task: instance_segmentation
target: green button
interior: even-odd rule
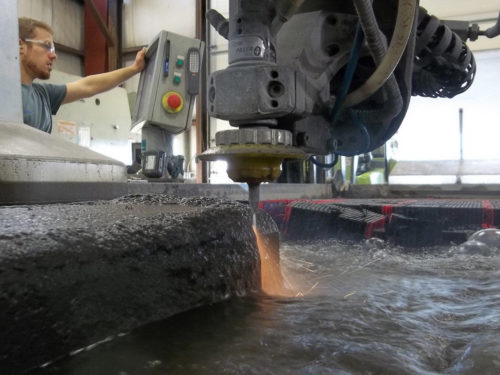
[[[182,67],[183,66],[184,60],[182,59],[177,59],[177,62],[176,63],[178,67]]]
[[[173,80],[175,84],[179,84],[181,82],[181,78],[177,76],[175,76]]]

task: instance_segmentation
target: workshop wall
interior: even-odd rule
[[[48,23],[54,29],[54,40],[58,43],[79,50],[83,50],[84,32],[84,9],[82,3],[76,0],[18,0],[18,16],[34,18]],[[67,73],[80,76],[83,74],[83,63],[80,57],[65,52],[57,51],[57,58],[54,69]]]
[[[477,66],[476,76],[472,85],[467,91],[451,99],[443,98],[434,99],[419,97],[412,97],[404,122],[393,139],[397,141],[399,148],[396,156],[397,160],[458,160],[460,155],[459,108],[463,108],[463,156],[465,160],[486,160],[491,159],[500,160],[500,150],[498,146],[498,140],[500,136],[497,120],[500,116],[500,109],[498,105],[498,98],[500,94],[500,87],[496,83],[500,81],[500,73],[498,69],[500,62],[500,49],[489,51],[478,51],[474,53]]]

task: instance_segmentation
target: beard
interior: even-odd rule
[[[33,72],[34,77],[39,79],[46,80],[50,78],[50,72],[47,68],[47,70],[40,69],[34,62],[28,62],[27,65],[28,69],[32,72]]]

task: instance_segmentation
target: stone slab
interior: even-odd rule
[[[83,203],[0,207],[0,374],[19,373],[96,342],[201,305],[213,303],[260,289],[260,272],[255,237],[251,227],[252,219],[248,205],[210,198],[181,198],[162,195],[131,195],[110,201],[99,201]]]

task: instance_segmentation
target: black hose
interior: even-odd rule
[[[417,95],[425,97],[444,97],[451,98],[467,90],[471,85],[475,76],[476,64],[472,53],[463,40],[446,25],[434,16],[430,16],[424,8],[420,7],[415,53],[415,62],[412,80],[412,95]]]
[[[208,21],[216,30],[223,38],[228,39],[229,27],[229,23],[227,19],[214,9],[209,9],[206,14],[206,17]]]
[[[332,162],[328,163],[323,163],[319,161],[313,156],[311,155],[309,159],[313,164],[321,168],[328,169],[333,168],[336,164],[338,160],[338,155],[334,153],[331,155],[334,155],[334,159]]]

